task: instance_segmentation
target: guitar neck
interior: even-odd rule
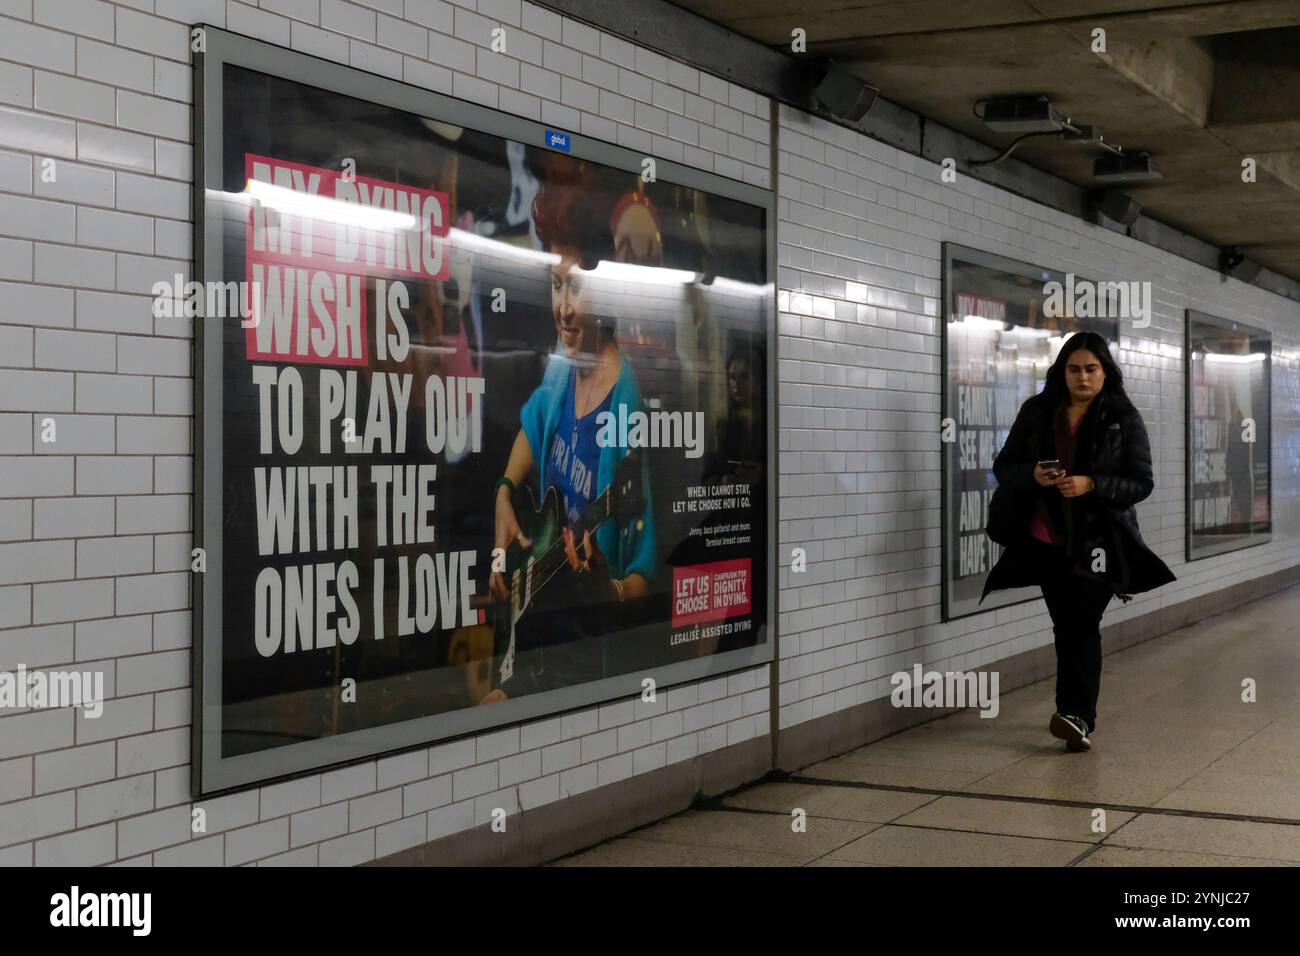
[[[562,534],[543,554],[533,560],[528,570],[532,580],[531,593],[535,595],[567,561]],[[575,537],[575,545],[580,544],[583,535],[588,532],[594,535],[600,526],[610,518],[612,507],[612,487],[607,489],[591,502],[578,521],[568,527]]]
[[[612,498],[612,486],[599,495],[592,501],[576,523],[570,527],[576,537],[580,537],[588,531],[594,534],[599,527],[610,517]]]

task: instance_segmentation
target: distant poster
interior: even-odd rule
[[[1264,330],[1188,310],[1188,474],[1187,557],[1192,560],[1266,542],[1271,537],[1270,404],[1271,336]]]
[[[769,660],[771,322],[770,193],[664,163],[647,177],[638,154],[568,136],[562,152],[544,127],[210,30],[207,56],[234,56],[206,75],[204,279],[239,291],[237,316],[204,318],[199,402],[205,411],[198,483],[207,569],[202,579],[201,790],[236,785],[565,710]]]
[[[1118,342],[1118,315],[1123,309],[1107,289],[1077,278],[953,244],[945,244],[943,334],[945,370],[941,435],[944,486],[942,515],[944,618],[951,619],[1037,597],[1037,590],[1019,589],[992,593],[981,606],[979,602],[985,579],[1002,550],[986,536],[987,509],[997,482],[991,469],[1023,401],[1042,390],[1045,375],[1067,337],[1077,331],[1099,332],[1114,348]]]

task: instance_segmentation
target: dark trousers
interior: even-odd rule
[[[1040,584],[1053,624],[1057,662],[1056,707],[1060,714],[1082,717],[1087,723],[1089,732],[1095,730],[1102,666],[1100,620],[1113,594],[1109,585],[1074,574],[1064,549],[1034,540],[1040,560]]]

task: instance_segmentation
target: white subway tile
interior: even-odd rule
[[[75,826],[75,796],[71,791],[0,805],[0,844],[9,844],[38,838],[71,829]]]
[[[350,43],[350,65],[359,69],[399,79],[402,75],[402,57],[400,53],[353,39]]]
[[[177,140],[188,140],[190,136],[190,105],[168,99],[119,89],[116,94],[117,120],[118,127]]]
[[[153,462],[148,458],[79,456],[76,460],[76,494],[149,494],[153,489]]]
[[[7,236],[61,242],[73,242],[75,235],[75,207],[65,204],[39,199],[8,195],[0,195],[0,230]]]
[[[116,13],[116,43],[121,46],[188,63],[190,55],[190,34],[186,26],[118,6]]]
[[[348,805],[345,801],[294,813],[290,819],[290,845],[294,847],[317,843],[346,834],[348,830]]]
[[[35,771],[35,794],[41,794],[73,788],[112,779],[115,775],[115,749],[112,741],[36,755],[34,759]]]
[[[376,857],[381,858],[423,844],[427,838],[427,817],[423,814],[385,824],[375,829],[375,847]]]
[[[290,34],[291,40],[290,44],[293,49],[337,62],[346,62],[348,58],[348,48],[349,38],[342,34],[320,29],[295,20],[291,25]]]
[[[52,369],[109,372],[114,371],[116,363],[116,341],[112,335],[84,332],[40,329],[36,331],[35,346],[35,363],[38,367]],[[38,246],[37,275],[41,275],[41,247]],[[94,268],[88,257],[93,253],[83,253],[88,268]],[[48,247],[58,249],[67,247]]]
[[[97,0],[35,0],[33,7],[33,20],[37,23],[63,31],[68,31],[109,41],[114,40],[114,8],[108,3]]]
[[[190,657],[188,649],[168,652],[147,654],[123,659],[117,663],[117,692],[123,696],[169,690],[187,686],[190,681]],[[147,759],[153,762],[167,758],[172,763],[182,763],[189,754],[188,735],[185,731],[168,730],[163,734],[154,734],[151,741],[140,743],[141,755],[138,760],[142,762],[147,751]],[[158,769],[171,763],[160,763],[147,769]],[[256,819],[256,801],[254,801],[251,819]],[[121,750],[119,750],[119,764],[123,763]]]
[[[118,371],[126,373],[189,376],[191,368],[189,341],[157,339],[134,336],[119,336],[117,340],[118,348]]]
[[[21,755],[39,754],[45,751],[72,746],[74,742],[73,718],[71,709],[58,709],[8,716],[0,721],[0,760]],[[8,842],[0,838],[0,843]]]
[[[52,412],[72,410],[74,380],[71,374],[59,372],[14,370],[0,375],[0,411],[29,411]]]
[[[44,499],[35,501],[34,538],[68,538],[87,537],[112,534],[114,522],[114,501],[112,497],[74,498]],[[110,601],[104,613],[86,616],[95,618],[112,612],[112,606]],[[36,623],[49,623],[52,619],[47,616],[37,615],[44,618]],[[43,599],[58,598],[51,592],[46,592]],[[68,621],[75,618],[61,618]]]
[[[153,570],[153,538],[146,536],[93,538],[78,540],[76,555],[76,575],[81,578],[147,573]],[[112,656],[105,653],[94,656]],[[147,643],[148,632],[146,628],[145,635]]]
[[[71,73],[75,72],[75,38],[67,33],[54,31],[40,26],[6,18],[0,21],[0,59],[30,64],[48,69]]]
[[[192,103],[193,94],[192,83],[192,71],[188,65],[167,60],[155,58],[153,62],[153,83],[151,89],[155,95],[171,100],[175,100],[185,103]]]
[[[365,830],[320,844],[318,849],[320,866],[356,866],[375,859],[375,830]]]
[[[320,0],[259,0],[260,6],[269,12],[309,23],[318,23],[320,18]]]
[[[79,828],[153,810],[154,806],[154,779],[152,774],[144,774],[81,788],[77,793],[77,820]],[[78,836],[89,836],[93,844],[93,836],[79,831]],[[38,857],[40,848],[38,843]]]
[[[361,8],[352,3],[341,0],[321,0],[321,9],[320,26],[327,30],[374,42],[376,33],[376,14],[372,11]]]
[[[34,81],[32,68],[18,64],[0,61],[0,102],[30,108],[33,104],[33,93]]]
[[[114,86],[125,87],[151,93],[154,87],[154,61],[150,56],[134,52],[82,37],[76,40],[77,58],[77,75],[84,79],[102,82]]]
[[[190,597],[191,572],[134,576],[116,579],[116,613],[129,614],[138,614],[156,611],[173,610],[188,606]]]
[[[77,129],[77,154],[80,159],[102,164],[153,172],[155,167],[154,157],[155,141],[152,137],[79,122]]]
[[[34,104],[37,109],[47,112],[110,124],[114,121],[115,111],[114,91],[111,86],[38,70],[34,78]]]
[[[436,65],[462,73],[473,74],[475,69],[476,46],[452,36],[432,32],[429,36],[429,57]]]
[[[20,282],[31,282],[31,277],[33,252],[31,243],[23,239],[0,239],[0,280],[16,280]],[[6,358],[0,358],[0,364],[14,364],[10,359],[19,347],[17,342],[12,338],[8,338],[0,352]],[[22,329],[11,329],[8,336],[23,332]],[[30,347],[31,329],[25,333]],[[5,336],[5,330],[0,328],[0,336]],[[25,364],[31,364],[30,359]]]
[[[421,58],[427,57],[428,49],[428,30],[421,27],[414,27],[408,22],[383,14],[378,14],[376,40],[379,46],[389,48],[403,54]]]
[[[0,666],[11,671],[21,666],[32,668],[65,665],[71,662],[72,627],[69,623],[59,622],[52,624],[38,621],[35,626],[17,628],[0,632]]]
[[[460,99],[464,99],[494,108],[498,107],[497,92],[497,85],[486,81],[458,73],[453,76],[453,95]]]
[[[203,23],[219,27],[225,27],[225,0],[154,0],[155,10],[158,16],[178,21],[187,26],[196,23]]]
[[[563,19],[558,13],[533,3],[523,2],[521,12],[522,25],[525,30],[549,40],[558,42],[562,40]]]
[[[155,163],[157,175],[190,182],[193,178],[193,149],[187,144],[156,140]]]
[[[0,628],[25,627],[31,623],[31,587],[27,585],[0,588]],[[6,510],[6,506],[26,506],[27,502],[0,502],[0,518],[8,519],[12,516]],[[0,797],[0,802],[8,798]]]
[[[405,5],[404,15],[406,20],[414,22],[444,34],[453,34],[454,7],[442,0],[410,0]]]
[[[85,249],[78,247],[39,243],[35,245],[34,277],[37,282],[83,287],[93,289],[113,289],[116,283],[116,270],[114,253],[106,251]],[[61,359],[57,353],[41,358],[41,336],[37,336],[37,364],[52,368],[89,368],[112,371],[113,367],[111,360],[104,364],[97,357],[92,365],[74,364],[81,360],[74,350],[68,359]],[[47,337],[70,336],[78,333],[46,332]]]

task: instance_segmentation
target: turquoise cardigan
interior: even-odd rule
[[[622,578],[639,572],[649,583],[655,570],[655,530],[650,490],[648,457],[642,449],[641,473],[645,511],[640,517],[619,528],[615,519],[607,521],[596,532],[596,543],[607,560],[613,577]],[[558,349],[550,355],[542,381],[523,406],[520,417],[521,424],[540,474],[540,487],[543,493],[548,486],[547,461],[552,438],[562,416],[568,377],[572,364]],[[631,411],[643,409],[643,400],[631,365],[620,351],[620,372],[612,391],[610,407],[615,411],[623,404]],[[629,452],[628,448],[610,446],[600,448],[596,480],[597,492],[603,492],[613,481],[618,464]]]

